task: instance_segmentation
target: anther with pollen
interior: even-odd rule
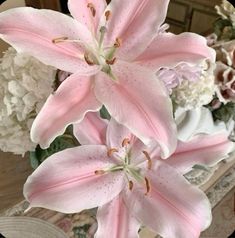
[[[114,58],[110,60],[106,59],[106,63],[109,65],[114,65],[117,59],[115,58],[117,57]]]
[[[152,167],[152,161],[150,157],[150,156],[147,151],[142,151],[146,158],[148,162],[148,169],[150,170]]]
[[[94,64],[94,63],[90,58],[87,52],[86,54],[85,52],[84,57],[84,58],[87,64],[91,66],[95,65]]]
[[[117,48],[121,47],[122,43],[122,42],[121,38],[116,38],[116,40],[114,44],[114,47]]]
[[[134,186],[134,185],[133,181],[129,181],[129,190],[132,191]]]
[[[129,138],[125,138],[122,142],[122,147],[124,147],[130,144],[130,139]]]
[[[107,10],[105,13],[106,21],[108,21],[110,19],[111,15],[111,11]]]
[[[118,149],[114,148],[112,148],[108,150],[107,153],[108,157],[110,157],[114,154],[112,153],[118,152]]]
[[[149,193],[151,189],[150,184],[150,180],[149,182],[148,178],[145,177],[146,191],[145,195],[149,195],[147,194]]]
[[[95,175],[101,175],[105,174],[105,171],[103,170],[97,170],[93,173],[95,173]]]
[[[88,3],[87,6],[87,8],[89,8],[93,17],[95,17],[96,13],[96,11],[95,7],[93,3]]]
[[[52,38],[52,43],[55,44],[63,42],[69,39],[67,38],[69,37],[61,37],[53,39]]]

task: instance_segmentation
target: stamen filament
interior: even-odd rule
[[[99,46],[100,50],[101,48],[103,43],[104,37],[105,34],[107,30],[105,26],[102,26],[100,29],[100,33]]]
[[[112,153],[118,152],[118,149],[114,148],[110,148],[107,152],[108,157],[110,157],[114,154]]]

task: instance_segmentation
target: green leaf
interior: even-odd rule
[[[31,151],[29,155],[31,167],[34,169],[36,169],[39,165],[40,164],[36,154],[36,152],[32,151],[32,153]]]
[[[233,27],[231,22],[229,20],[225,19],[222,19],[220,18],[214,22],[214,31],[216,35],[217,35],[219,40],[224,39],[224,38],[228,39],[232,36]],[[229,38],[225,38],[227,37],[229,37]]]
[[[230,102],[226,104],[221,104],[223,105],[219,108],[213,111],[212,110],[213,117],[215,121],[218,120],[224,121],[226,123],[232,118],[234,121],[235,119],[235,104],[231,102]]]
[[[72,135],[65,134],[64,135],[57,137],[51,144],[49,148],[45,149],[40,149],[42,148],[38,145],[35,150],[34,152],[30,152],[30,162],[33,169],[35,169],[46,159],[50,156],[58,152],[68,148],[71,148],[78,145],[78,144]]]
[[[111,117],[108,111],[105,107],[106,106],[102,106],[102,108],[100,110],[100,114],[101,118],[105,119],[110,120]]]

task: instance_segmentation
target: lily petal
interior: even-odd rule
[[[66,213],[74,213],[82,210],[104,205],[117,196],[123,188],[124,176],[122,172],[109,173],[102,175],[96,175],[94,171],[107,168],[113,165],[107,157],[107,150],[106,146],[96,145],[89,145],[87,146],[81,146],[65,150],[55,154],[50,157],[41,164],[27,180],[24,186],[24,195],[29,202],[31,207],[42,207]]]
[[[107,145],[111,148],[119,148],[123,146],[122,144],[123,144],[124,139],[128,139],[130,144],[132,141],[133,136],[128,128],[119,123],[114,119],[112,117],[108,125],[106,135],[107,140]]]
[[[140,227],[140,225],[138,221],[134,218],[128,210],[125,204],[121,195],[119,195],[109,203],[98,209],[97,215],[98,225],[98,229],[96,233],[95,238],[138,238],[138,231]]]
[[[140,65],[148,67],[156,72],[162,67],[167,67],[172,68],[179,64],[183,62],[195,64],[199,63],[202,59],[209,59],[214,63],[216,54],[214,50],[207,46],[207,42],[205,38],[201,36],[194,33],[183,33],[179,35],[175,35],[171,33],[164,33],[158,35],[147,48],[143,54],[139,56],[136,60]]]
[[[87,26],[87,27],[91,32],[95,33],[101,17],[107,5],[105,0],[88,0],[90,1],[84,0],[69,0],[68,3],[68,7],[70,12],[73,17],[81,23]]]
[[[221,133],[210,135],[202,135],[194,136],[191,140],[187,142],[183,142],[179,141],[177,148],[175,152],[171,157],[167,159],[166,163],[167,163],[176,168],[180,173],[184,174],[191,170],[195,164],[200,164],[209,166],[213,166],[223,159],[225,159],[231,151],[235,148],[234,143],[228,139],[228,132],[219,132]]]
[[[75,123],[73,126],[73,131],[74,135],[80,143],[80,144],[85,145],[93,144],[94,145],[105,145],[106,143],[106,137],[107,121],[103,119],[102,120],[98,113],[92,112],[88,112],[80,123]]]
[[[159,28],[164,21],[166,16],[169,0],[136,0],[128,1],[112,0],[110,4],[107,7],[105,11],[110,11],[111,13],[110,18],[106,24],[106,19],[105,15],[101,21],[100,27],[106,25],[107,30],[107,32],[105,35],[105,45],[109,45],[112,46],[115,42],[117,37],[122,40],[122,44],[119,50],[119,54],[120,58],[128,60],[134,59],[143,52],[150,43],[158,31]]]
[[[198,238],[201,231],[207,228],[211,222],[211,211],[209,202],[205,194],[196,187],[188,183],[181,174],[178,174],[174,168],[158,160],[152,171],[151,171],[146,175],[149,181],[150,187],[150,192],[146,195],[144,190],[134,183],[134,187],[132,191],[126,191],[127,200],[126,198],[125,201],[128,205],[134,216],[144,224],[160,235],[167,238],[177,237],[184,238]]]
[[[113,70],[114,74],[118,81],[115,82],[105,74],[101,72],[97,75],[95,83],[95,95],[106,107],[115,120],[127,127],[131,132],[139,138],[147,145],[152,140],[156,140],[161,146],[164,157],[168,157],[176,148],[176,128],[172,113],[172,105],[164,87],[161,82],[157,80],[156,76],[150,71],[142,67],[133,64],[122,62],[120,62],[114,65]]]
[[[96,99],[92,90],[93,81],[92,78],[81,76],[77,74],[73,74],[64,81],[60,86],[56,92],[49,97],[33,123],[31,130],[31,138],[35,143],[39,143],[42,148],[47,148],[54,139],[59,135],[63,134],[67,126],[73,123],[79,122],[83,119],[86,112],[91,111],[98,111],[102,106],[100,102]]]
[[[93,42],[91,34],[86,27],[70,17],[55,11],[47,10],[39,10],[28,7],[21,8],[17,8],[8,10],[0,14],[0,37],[4,40],[9,43],[19,51],[22,51],[33,56],[46,64],[51,65],[62,70],[74,73],[75,72],[79,72],[85,74],[93,74],[100,68],[97,66],[89,66],[84,59],[84,44],[92,44]],[[80,40],[82,43],[71,43],[65,42],[57,43],[53,43],[53,39],[57,38],[66,37],[72,40]]]

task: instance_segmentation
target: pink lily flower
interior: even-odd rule
[[[209,201],[202,191],[187,182],[181,172],[187,170],[197,163],[201,163],[209,165],[217,162],[230,151],[233,143],[229,141],[224,133],[220,133],[216,136],[201,135],[186,143],[181,143],[174,155],[166,160],[160,159],[159,148],[156,143],[146,146],[125,127],[113,119],[108,123],[98,117],[96,113],[88,113],[83,121],[74,126],[74,132],[82,146],[65,150],[55,154],[42,163],[38,169],[29,177],[24,187],[24,194],[31,207],[43,207],[66,213],[73,213],[98,206],[97,218],[98,222],[98,228],[95,238],[137,238],[141,223],[164,237],[177,238],[198,238],[201,231],[207,228],[211,221],[211,214]],[[172,166],[165,162],[176,160]]]
[[[104,103],[113,118],[130,129],[132,133],[146,143],[153,139],[159,142],[164,156],[168,157],[174,150],[176,146],[176,129],[172,114],[172,105],[165,89],[154,73],[161,67],[170,67],[184,61],[192,64],[209,57],[213,62],[215,58],[215,52],[207,46],[205,38],[188,32],[178,36],[168,33],[162,34],[161,26],[165,19],[169,0],[134,0],[130,1],[120,0],[112,0],[108,7],[105,0],[68,0],[68,7],[74,19],[63,14],[49,10],[38,10],[30,8],[19,8],[10,10],[0,14],[0,37],[12,45],[18,50],[26,52],[45,63],[73,74],[60,86],[56,93],[50,96],[33,124],[31,135],[33,141],[40,144],[42,148],[46,148],[59,135],[63,133],[68,125],[82,120],[87,111],[98,111]],[[148,70],[154,68],[154,72]]]

